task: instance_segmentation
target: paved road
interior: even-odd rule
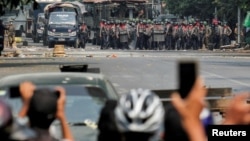
[[[137,87],[153,89],[173,89],[177,88],[177,75],[176,64],[179,59],[190,58],[197,59],[200,63],[200,73],[205,80],[205,84],[209,87],[232,87],[235,92],[247,90],[250,90],[250,53],[238,53],[230,51],[229,52],[221,51],[213,52],[215,51],[154,51],[114,50],[101,50],[96,46],[88,45],[86,49],[87,50],[70,48],[66,48],[66,53],[69,57],[59,58],[52,57],[47,58],[41,55],[47,52],[52,52],[52,50],[38,45],[35,46],[24,47],[20,48],[26,56],[14,58],[0,58],[0,78],[6,75],[22,73],[38,72],[59,71],[56,64],[70,62],[74,63],[76,62],[81,63],[86,62],[90,64],[90,67],[100,67],[102,73],[108,76],[115,86],[119,93],[123,94],[132,88],[139,88]]]

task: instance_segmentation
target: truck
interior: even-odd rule
[[[47,38],[48,46],[49,48],[53,48],[55,44],[62,44],[75,47],[75,48],[78,47],[79,43],[79,38],[78,34],[79,28],[79,23],[77,19],[77,16],[75,12],[64,12],[60,11],[62,12],[54,12],[50,13],[50,14],[47,25]]]
[[[37,22],[36,20],[34,24],[35,26],[34,25],[35,30],[33,32],[33,39],[34,43],[39,43],[40,41],[41,39],[42,41],[44,29],[44,23],[45,25],[44,19],[45,15],[44,17],[44,13],[39,13],[37,18]]]
[[[74,2],[60,2],[54,3],[47,5],[44,9],[45,17],[45,21],[47,21],[47,22],[44,27],[44,30],[43,43],[46,47],[47,44],[49,47],[53,47],[54,43],[63,42],[64,42],[71,46],[78,47],[79,45],[79,34],[80,30],[79,29],[83,22],[83,13],[87,12],[86,11],[84,5],[81,3],[76,1]],[[70,41],[66,38],[62,37],[66,40],[64,41],[59,41],[59,40],[55,42],[53,41],[52,43],[51,39],[51,35],[49,29],[51,25],[50,24],[49,19],[54,20],[49,16],[54,15],[52,16],[56,17],[54,13],[55,12],[63,13],[66,12],[71,12],[75,13],[74,18],[76,19],[73,19],[75,23],[74,24],[76,30],[73,31],[76,31],[76,37],[73,44],[72,43],[72,36],[70,37]],[[70,33],[64,33],[68,31],[64,31],[64,30],[59,33],[63,36]],[[71,26],[67,27],[66,26],[65,24],[61,24],[64,25],[64,28],[68,28],[72,31]],[[61,37],[60,40],[63,40]],[[56,38],[55,38],[53,39],[58,39]],[[68,18],[70,18],[69,16]]]
[[[37,6],[38,7],[33,8],[32,11],[32,32],[31,30],[33,42],[36,43],[40,42],[43,39],[43,35],[44,25],[46,23],[42,23],[42,18],[45,18],[44,13],[44,9],[47,5],[58,2],[60,2],[63,0],[36,0]]]

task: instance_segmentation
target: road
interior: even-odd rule
[[[45,57],[42,55],[46,52],[52,52],[53,50],[43,46],[41,44],[32,44],[29,39],[29,46],[19,48],[25,56],[12,58],[0,58],[0,77],[13,74],[23,73],[38,72],[59,71],[58,66],[59,63],[65,63],[69,62],[74,63],[89,63],[91,67],[99,67],[102,73],[106,75],[113,83],[120,94],[127,93],[129,89],[136,88],[161,89],[177,89],[177,70],[176,65],[178,60],[189,58],[196,59],[199,63],[199,73],[204,79],[206,87],[233,87],[233,92],[246,91],[250,91],[250,53],[238,53],[231,51],[149,51],[127,50],[101,50],[96,46],[90,45],[89,44],[85,50],[81,49],[67,48],[65,50],[67,57]]]

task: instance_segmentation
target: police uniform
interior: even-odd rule
[[[84,23],[83,23],[80,28],[80,32],[81,30],[80,35],[80,47],[85,48],[86,43],[89,36],[89,32],[86,24]]]
[[[4,25],[2,23],[1,19],[0,22],[0,57],[1,55],[2,50],[3,52],[4,46],[4,40],[5,34],[5,30],[7,30],[6,26],[5,28]]]
[[[170,24],[169,20],[166,24],[166,29],[165,44],[165,48],[168,49],[172,49],[173,45],[173,34],[172,36],[173,32],[173,26],[171,22]]]
[[[118,28],[118,37],[120,42],[121,48],[122,49],[128,49],[128,44],[129,34],[128,29],[125,22],[122,22]]]
[[[209,39],[212,33],[211,27],[209,25],[208,26],[206,22],[204,22],[205,30],[205,35],[203,41],[203,43],[208,50],[208,47]]]
[[[146,50],[151,49],[152,49],[151,45],[152,41],[152,31],[153,25],[152,27],[151,21],[148,21],[146,27],[145,33],[144,34],[145,44],[145,48]]]
[[[102,20],[100,23],[100,31],[99,35],[101,40],[100,48],[103,49],[104,48],[105,36],[106,36],[105,33],[106,35],[105,31],[105,27],[106,21]]]
[[[199,39],[198,41],[199,37],[198,39],[199,35],[199,26],[196,24],[195,24],[192,30],[191,38],[192,42],[192,46],[194,50],[197,50],[199,47]]]
[[[13,43],[15,42],[15,28],[12,22],[10,22],[10,24],[8,28],[8,38],[10,46],[13,47]]]
[[[229,45],[230,44],[230,40],[229,36],[231,35],[232,31],[230,27],[225,23],[224,24],[223,28],[222,41],[222,45]]]
[[[142,50],[144,47],[144,34],[145,26],[143,22],[141,21],[142,22],[138,23],[137,28],[137,44],[140,50]]]
[[[155,47],[153,47],[156,51],[157,47],[159,49],[161,49],[162,45],[162,44],[165,40],[164,31],[164,29],[160,22],[156,22],[153,28],[153,46]]]
[[[221,44],[222,30],[223,30],[221,26],[221,24],[219,21],[218,24],[215,24],[213,30],[214,34],[213,32],[213,39],[214,47],[215,49],[219,49]]]

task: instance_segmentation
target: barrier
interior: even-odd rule
[[[64,45],[56,45],[54,46],[53,55],[55,57],[65,57],[65,52]]]
[[[205,99],[208,103],[210,106],[211,111],[218,111],[223,113],[227,107],[229,103],[230,102],[233,95],[232,94],[232,88],[208,88],[207,95]],[[169,104],[167,103],[171,102],[171,98],[170,97],[172,93],[178,91],[176,90],[151,90],[154,92],[159,96],[164,105]]]

